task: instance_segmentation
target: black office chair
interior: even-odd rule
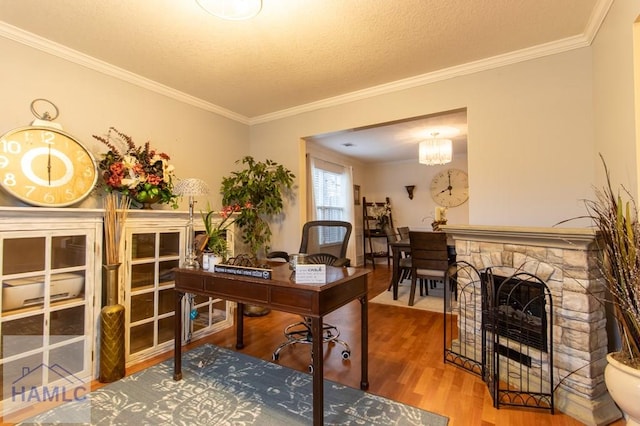
[[[348,241],[352,231],[352,226],[349,222],[321,220],[308,222],[303,226],[302,238],[299,253],[306,253],[305,262],[316,264],[325,264],[329,266],[350,266],[350,260],[346,256]],[[274,361],[278,361],[281,350],[285,347],[299,343],[310,344],[314,341],[311,329],[311,319],[303,316],[303,320],[285,327],[284,333],[286,340],[275,349],[272,357]],[[349,345],[344,341],[339,339],[340,331],[332,324],[323,324],[323,343],[340,344],[343,348],[341,354],[343,359],[349,359],[351,352]],[[289,260],[289,254],[281,251],[268,253],[267,258],[280,258]],[[309,366],[309,371],[313,372],[312,361]]]

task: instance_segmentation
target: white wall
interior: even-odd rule
[[[236,168],[234,162],[249,153],[249,129],[247,125],[217,115],[140,87],[89,69],[8,39],[0,38],[0,51],[5,59],[0,69],[0,90],[3,94],[0,122],[0,134],[30,124],[35,117],[31,114],[30,105],[35,98],[45,98],[53,102],[60,110],[58,121],[66,131],[79,138],[96,157],[108,150],[91,136],[103,134],[112,126],[129,135],[140,145],[150,140],[152,147],[168,153],[175,168],[177,178],[199,177],[208,182],[212,193],[206,197],[199,197],[196,207],[204,209],[208,200],[219,207],[221,198],[218,193],[222,176]],[[102,207],[98,196],[92,196],[75,207]],[[0,205],[17,205],[21,204],[0,191]],[[187,209],[187,200],[182,200],[180,208]]]
[[[622,184],[629,189],[632,194],[638,194],[640,190],[638,183],[638,170],[639,166],[637,150],[634,93],[634,60],[633,31],[634,23],[640,15],[640,3],[636,0],[615,0],[593,44],[593,60],[596,152],[603,155],[611,172],[611,177],[614,185]],[[599,158],[595,161],[598,174],[597,187],[604,185],[602,165]]]
[[[583,199],[590,195],[594,177],[596,151],[593,128],[592,65],[591,48],[585,48],[430,84],[252,126],[252,154],[258,156],[274,153],[281,162],[296,172],[300,153],[296,148],[300,136],[319,134],[466,107],[468,119],[468,170],[471,194],[468,205],[468,220],[470,224],[494,225],[551,226],[559,221],[583,214]],[[299,217],[290,209],[287,220],[288,227],[279,236],[282,247],[299,240]]]
[[[428,166],[418,163],[417,158],[413,161],[391,162],[371,165],[366,168],[366,178],[362,186],[363,195],[367,197],[368,201],[378,202],[383,201],[388,196],[391,200],[394,227],[407,226],[414,230],[431,230],[437,204],[432,199],[430,193],[430,184],[432,179],[437,173],[450,168],[454,168],[467,171],[467,156],[455,156],[451,163],[440,166]],[[469,201],[459,206],[447,209],[447,216],[448,224],[469,224]],[[405,185],[415,185],[414,198],[409,200]]]

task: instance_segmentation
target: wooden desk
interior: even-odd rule
[[[311,318],[313,336],[322,336],[323,316],[356,299],[361,301],[361,389],[368,390],[368,329],[367,270],[359,270],[348,268],[327,267],[327,284],[297,284],[289,279],[291,274],[288,264],[273,268],[272,279],[269,280],[189,269],[175,269],[175,325],[174,380],[182,380],[181,362],[182,310],[182,299],[185,293],[220,298],[238,303],[236,310],[236,349],[244,348],[243,335],[243,308],[245,303],[267,307],[273,309],[302,315]],[[312,342],[313,360],[313,424],[319,426],[323,424],[323,346],[321,337]]]

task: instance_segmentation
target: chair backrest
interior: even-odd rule
[[[401,240],[409,239],[409,235],[410,229],[409,227],[398,227],[397,230]]]
[[[352,229],[351,223],[343,221],[322,220],[311,221],[304,224],[302,232],[302,239],[299,252],[308,254],[323,253],[331,254],[337,258],[346,258],[348,242]]]
[[[398,235],[394,233],[393,229],[392,229],[388,224],[383,227],[383,231],[385,234],[387,239],[387,243],[390,244],[394,242],[398,241]]]
[[[308,254],[305,258],[306,263],[313,264],[324,264],[330,266],[335,264],[340,259],[335,256],[331,254],[327,253],[316,253],[312,254]]]
[[[412,268],[447,271],[449,263],[449,257],[447,245],[447,238],[445,232],[428,232],[410,231],[409,236],[410,240]]]

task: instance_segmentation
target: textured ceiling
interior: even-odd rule
[[[148,87],[158,83],[156,90],[193,101],[205,108],[251,124],[354,98],[396,89],[440,75],[528,58],[589,45],[613,0],[263,0],[262,12],[250,21],[225,21],[204,12],[194,0],[0,0],[0,34],[32,45]],[[457,111],[364,128],[307,138],[320,145],[367,162],[406,160],[417,156],[417,142],[424,133],[444,125],[458,128],[459,133],[454,139],[454,154],[466,152],[466,111]]]
[[[594,24],[592,15],[611,0],[264,0],[261,14],[249,21],[225,21],[206,13],[192,0],[0,0],[0,20],[9,24],[197,98],[249,119],[428,73],[573,37],[583,37]]]

